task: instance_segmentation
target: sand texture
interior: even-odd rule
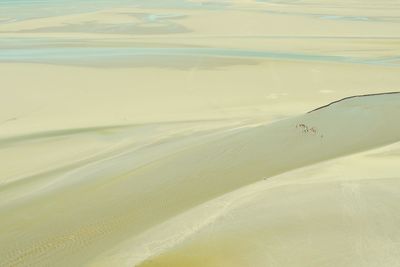
[[[81,266],[98,267],[338,267],[400,267],[400,92],[400,2],[393,0],[323,0],[281,1],[229,0],[225,1],[179,0],[109,0],[18,0],[0,2],[0,267],[77,267]]]

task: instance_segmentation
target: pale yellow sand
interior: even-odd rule
[[[400,94],[380,95],[348,99],[311,113],[306,112],[347,96],[400,90],[398,2],[394,1],[309,1],[302,3],[230,1],[231,7],[221,10],[182,8],[106,8],[102,10],[0,23],[0,65],[0,266],[211,266],[215,267],[236,266],[400,266],[399,154],[400,128]],[[155,14],[173,17],[153,21],[146,16]],[[141,59],[134,53],[149,53]],[[90,48],[80,52],[70,48]],[[103,48],[98,54],[86,55]]]
[[[304,169],[286,175],[274,177],[270,182],[262,182],[227,196],[221,200],[220,214],[200,230],[196,230],[196,224],[178,222],[183,229],[193,229],[194,235],[168,251],[167,241],[158,243],[160,248],[163,244],[165,253],[139,266],[338,266],[399,266],[399,208],[396,204],[399,200],[398,188],[399,184],[398,167],[399,160],[398,156],[370,152],[365,154],[349,157]],[[387,147],[388,151],[398,152],[399,145]],[[129,253],[124,253],[125,259],[129,257]],[[172,240],[178,239],[172,234]],[[149,248],[157,247],[149,244]]]
[[[145,131],[145,127],[166,131],[163,139],[147,136],[153,141],[143,146],[127,145],[123,151],[117,149],[98,159],[95,155],[68,168],[58,168],[18,180],[4,181],[2,198],[2,229],[8,229],[2,235],[2,244],[7,244],[2,253],[3,265],[44,265],[53,264],[69,266],[87,263],[109,249],[140,236],[141,232],[151,231],[152,227],[193,207],[227,192],[294,168],[392,143],[399,140],[400,128],[397,123],[399,112],[399,95],[383,95],[346,100],[312,113],[274,123],[209,131],[189,135],[168,137],[169,133],[162,125],[136,127],[136,131]],[[279,213],[267,212],[263,220],[272,220],[282,212],[292,212],[292,209],[276,208]],[[27,139],[4,144],[18,147],[18,142],[40,142],[55,138],[50,135],[36,141]],[[107,141],[107,132],[91,131],[92,138],[104,138],[103,142]],[[329,183],[318,175],[317,179],[329,184],[339,179],[333,170],[326,175],[333,177]],[[389,170],[384,170],[395,178],[398,170],[387,161]],[[146,253],[152,254],[152,248],[147,242],[159,242],[155,239],[138,244],[139,248],[144,245],[150,250]],[[205,210],[197,221],[210,220]],[[298,179],[290,179],[296,193]],[[116,264],[106,261],[114,258],[107,254],[105,262],[112,266]],[[203,264],[192,257],[190,265]],[[73,134],[83,137],[89,133],[78,131]],[[323,202],[317,202],[319,210],[324,210]],[[208,257],[206,247],[198,250]],[[178,229],[178,233],[187,231],[184,225]],[[210,265],[218,267],[220,258]],[[329,189],[315,190],[318,195]],[[131,254],[120,248],[119,253]],[[127,264],[133,265],[139,262],[129,262],[129,256]],[[171,258],[179,263],[180,257]],[[221,244],[221,249],[231,249]],[[325,212],[333,212],[329,206]],[[254,262],[258,259],[248,255]],[[53,149],[57,149],[57,144],[52,144]],[[255,221],[249,216],[249,223]],[[250,234],[247,242],[252,242]],[[24,242],[13,243],[18,239]],[[357,177],[350,172],[351,178]],[[267,198],[275,196],[267,194]],[[303,131],[308,126],[309,131]],[[308,198],[310,193],[304,193]]]
[[[2,92],[8,96],[0,99],[2,110],[0,117],[2,137],[53,130],[122,125],[138,123],[188,120],[231,119],[240,117],[244,119],[262,118],[265,122],[302,113],[329,102],[351,95],[389,91],[395,91],[400,83],[398,68],[377,66],[304,62],[268,61],[252,65],[231,66],[218,69],[195,69],[183,70],[148,68],[104,69],[95,69],[80,67],[21,64],[0,64],[0,71],[4,74]]]

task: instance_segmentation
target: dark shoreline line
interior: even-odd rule
[[[318,110],[325,108],[342,101],[349,99],[361,97],[375,96],[382,95],[400,94],[400,91],[397,91],[395,92],[377,93],[371,94],[357,95],[343,98],[339,100],[337,100],[328,104],[317,108],[307,112],[307,114],[311,113]]]

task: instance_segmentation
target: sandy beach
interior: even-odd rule
[[[0,266],[68,266],[213,267],[276,266],[280,267],[383,266],[400,266],[400,92],[400,4],[396,1],[329,0],[277,1],[232,0],[226,1],[178,0],[168,1],[17,0],[0,2],[0,244]]]

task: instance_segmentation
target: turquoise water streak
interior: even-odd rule
[[[400,19],[392,15],[367,15],[375,8],[394,10],[398,5],[392,2],[386,7],[385,3],[377,4],[371,1],[363,2],[353,1],[349,6],[364,8],[363,12],[353,14],[343,13],[346,2],[339,2],[332,8],[328,2],[307,0],[299,1],[250,1],[243,4],[234,1],[140,0],[0,0],[0,62],[22,62],[96,66],[113,62],[113,65],[142,62],[149,58],[154,66],[154,57],[162,60],[173,58],[237,58],[267,60],[285,60],[369,64],[393,66],[399,66],[399,53],[396,48],[400,35],[395,33],[388,34],[383,31],[382,22],[388,22],[393,26],[399,25]],[[309,43],[310,48],[293,49],[289,46],[285,49],[276,50],[260,45],[246,47],[242,45],[236,47],[231,45],[229,38],[235,37],[240,42],[268,44],[267,39],[273,42],[279,41],[286,45],[299,42]],[[295,25],[284,24],[291,19],[310,20],[301,31],[295,30]],[[355,29],[370,27],[374,32],[345,32],[347,24]],[[242,26],[234,26],[224,20],[225,15],[228,19],[234,15]],[[220,13],[221,19],[218,24],[208,23],[207,18]],[[275,27],[281,27],[289,34],[276,36]],[[322,40],[328,49],[312,49]],[[321,23],[325,23],[328,31],[314,30]],[[276,25],[263,21],[264,18],[279,19]],[[377,50],[371,42],[377,43],[380,39],[384,46]],[[237,34],[236,28],[248,28],[245,33]],[[339,31],[332,34],[328,30],[339,26]],[[214,46],[214,42],[219,43],[222,39],[226,44]],[[205,45],[202,39],[195,40],[200,37],[210,42]],[[198,25],[190,20],[200,19]],[[63,15],[78,15],[82,17],[69,17]],[[213,30],[221,25],[221,31]],[[181,39],[172,42],[177,35]],[[158,38],[148,41],[151,37]],[[201,9],[202,15],[197,14]],[[104,12],[97,17],[99,12]],[[190,39],[190,44],[185,43]],[[39,19],[51,19],[45,21]],[[130,38],[142,38],[137,40]],[[20,22],[24,23],[21,28]]]
[[[235,58],[246,58],[301,61],[333,62],[367,64],[375,64],[393,66],[400,66],[400,57],[389,58],[365,59],[354,57],[335,56],[292,53],[287,53],[268,51],[243,50],[235,49],[199,48],[46,48],[44,49],[32,49],[0,50],[0,61],[11,62],[50,63],[58,63],[84,65],[92,66],[100,62],[106,63],[109,62],[132,62],[132,66],[135,61],[142,61],[150,57],[156,57],[160,59],[172,57],[179,58],[204,57]]]
[[[219,9],[228,6],[228,3],[220,2],[198,3],[185,0],[165,0],[161,1],[157,0],[0,0],[0,25],[2,21],[1,18],[5,17],[11,20],[19,20],[69,14],[81,13],[105,9],[108,8],[128,7],[151,8],[172,8],[195,9]]]

